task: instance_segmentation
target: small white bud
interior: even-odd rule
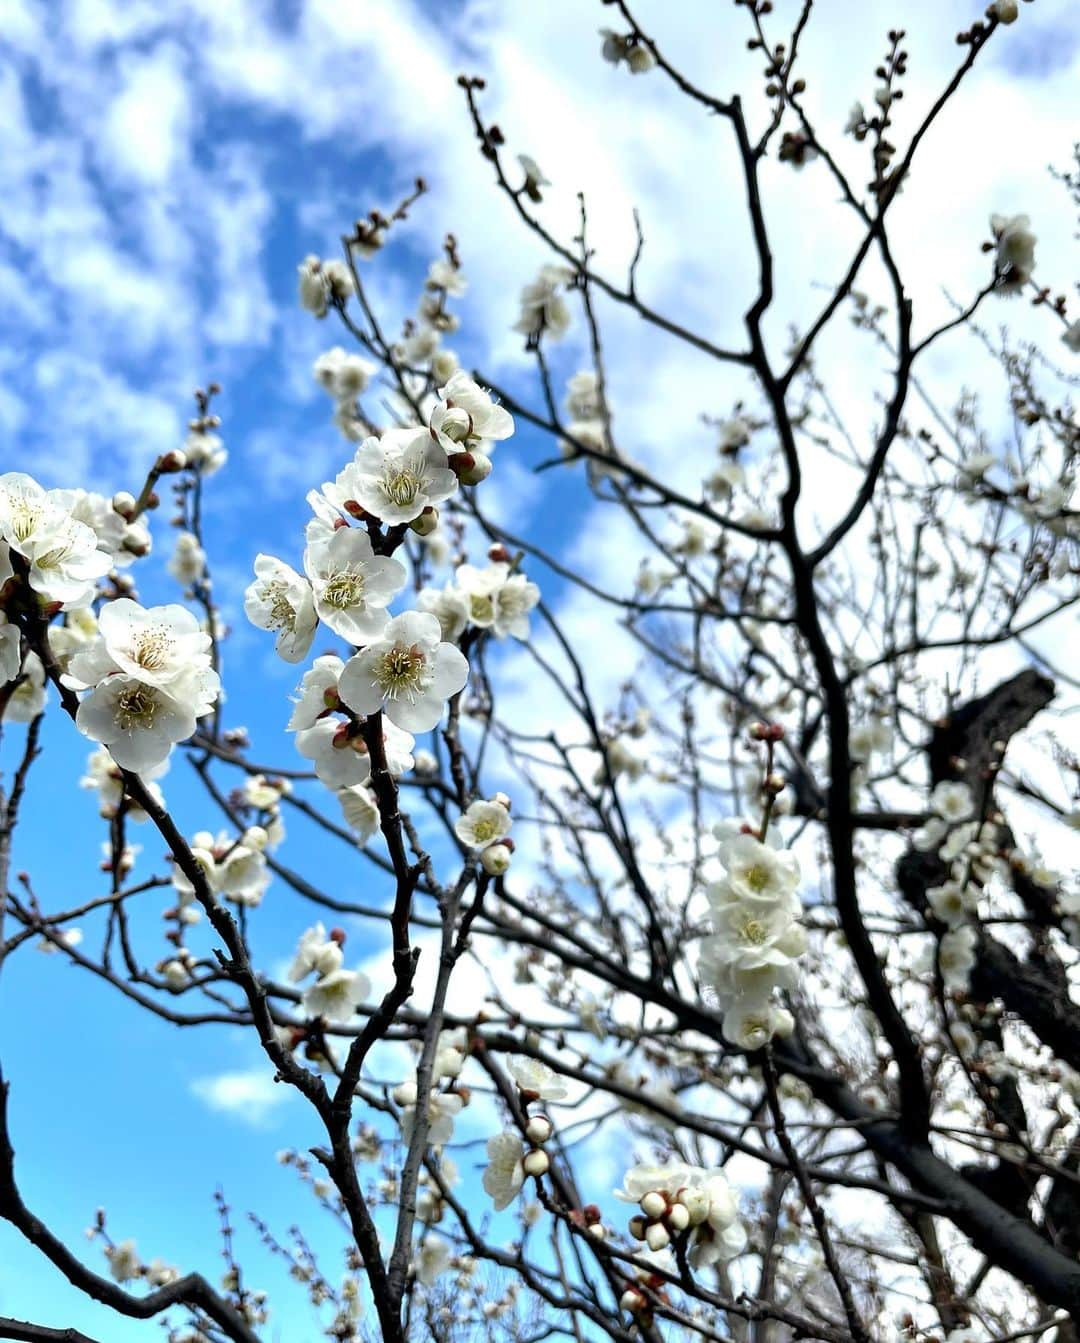
[[[539,1150],[533,1150],[526,1154],[522,1163],[526,1175],[538,1177],[547,1173],[550,1167],[550,1161],[546,1152]]]
[[[667,1203],[663,1195],[655,1190],[646,1193],[640,1200],[640,1207],[647,1217],[656,1218],[663,1216],[667,1209]]]
[[[656,1251],[664,1249],[670,1242],[670,1237],[666,1228],[660,1222],[652,1223],[647,1229],[645,1239],[647,1244],[651,1250]]]
[[[535,1144],[541,1145],[549,1140],[553,1131],[551,1122],[544,1115],[535,1115],[529,1119],[525,1131],[527,1138]]]

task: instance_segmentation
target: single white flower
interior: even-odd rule
[[[505,1209],[519,1193],[524,1181],[524,1171],[523,1164],[524,1146],[519,1136],[515,1132],[506,1131],[489,1138],[486,1149],[489,1161],[483,1176],[483,1187],[492,1199],[496,1212]]]
[[[996,244],[995,265],[998,292],[1009,294],[1019,293],[1029,281],[1035,266],[1034,253],[1036,238],[1031,230],[1029,217],[1023,214],[1009,217],[994,213],[991,217],[991,227]]]
[[[568,1093],[566,1081],[540,1060],[522,1055],[513,1057],[507,1061],[507,1069],[513,1077],[520,1091],[530,1099],[548,1101],[564,1099]]]
[[[128,1239],[118,1244],[105,1246],[105,1254],[108,1261],[111,1275],[115,1281],[122,1284],[135,1279],[140,1276],[142,1265],[137,1253],[135,1240]]]
[[[186,587],[196,584],[204,577],[206,568],[206,554],[193,532],[181,531],[177,536],[173,554],[167,565],[168,572],[180,583]]]
[[[464,451],[479,451],[490,456],[497,442],[510,437],[514,432],[514,421],[509,412],[493,401],[489,393],[483,389],[464,370],[457,370],[439,391],[440,400],[433,409],[430,419],[430,433],[448,455]]]
[[[173,745],[194,734],[198,718],[211,710],[219,689],[218,675],[210,670],[191,673],[166,689],[122,673],[107,676],[80,704],[76,717],[76,725],[87,737],[106,746],[119,766],[137,773],[151,770],[166,760]]]
[[[354,1016],[357,1005],[369,995],[370,983],[362,973],[339,968],[321,977],[304,992],[301,1002],[302,1009],[309,1018],[322,1018],[328,1021],[348,1021]]]
[[[512,636],[522,641],[528,637],[529,625],[529,613],[540,601],[540,590],[537,584],[529,580],[522,574],[511,574],[495,592],[493,630],[497,637]]]
[[[451,1253],[449,1244],[440,1237],[428,1231],[425,1236],[414,1257],[414,1272],[417,1281],[426,1286],[432,1285],[437,1277],[446,1271],[450,1266]]]
[[[344,951],[338,941],[328,938],[323,924],[319,922],[301,934],[293,961],[288,972],[288,980],[297,984],[314,971],[321,978],[341,969]]]
[[[286,662],[294,663],[302,660],[309,651],[318,622],[311,584],[288,565],[273,556],[259,553],[254,562],[255,579],[245,590],[244,607],[249,621],[258,628],[276,631],[275,649]]]
[[[971,972],[975,965],[978,936],[976,930],[968,923],[945,933],[940,940],[938,952],[938,961],[945,987],[951,989],[964,990],[968,988]]]
[[[319,720],[310,728],[297,730],[296,747],[304,757],[313,761],[317,775],[324,784],[336,790],[368,783],[371,775],[371,762],[364,736],[338,718],[328,717]],[[399,777],[412,769],[414,738],[385,717],[382,721],[384,750],[388,772],[394,777]]]
[[[174,692],[173,688],[189,684],[193,675],[204,675],[211,670],[210,641],[192,612],[177,604],[145,608],[128,598],[121,598],[103,605],[98,618],[98,640],[71,658],[69,676],[88,685],[99,684],[106,657],[114,670],[145,683]]]
[[[429,588],[422,589],[417,595],[417,605],[420,610],[433,614],[439,621],[443,640],[450,642],[456,642],[464,632],[469,622],[469,604],[465,594],[456,588],[450,587],[440,590]]]
[[[513,329],[527,336],[549,335],[554,338],[561,338],[569,328],[571,320],[570,311],[562,292],[574,278],[574,273],[567,268],[554,265],[545,265],[540,271],[536,280],[525,286],[521,293],[521,314]]]
[[[335,346],[317,358],[313,365],[313,373],[316,381],[332,396],[337,400],[355,401],[366,389],[376,370],[375,366],[357,355],[346,351],[340,346]]]
[[[368,788],[362,785],[356,785],[338,791],[338,798],[346,822],[357,835],[357,842],[362,846],[370,840],[379,828],[380,816],[374,796]]]
[[[601,417],[602,406],[597,375],[593,370],[584,370],[576,373],[568,380],[565,399],[565,405],[571,420],[591,420]]]
[[[294,702],[294,708],[287,725],[287,730],[294,731],[312,727],[322,716],[338,706],[337,685],[344,662],[334,654],[317,657],[302,679],[299,689],[299,697]]]
[[[406,570],[397,560],[375,555],[369,535],[358,528],[342,527],[335,531],[327,543],[308,543],[304,557],[305,570],[311,582],[316,613],[333,631],[354,645],[366,644],[380,637],[387,621],[386,608],[407,581]]]
[[[380,640],[350,658],[341,674],[338,688],[341,698],[355,713],[366,715],[382,709],[395,725],[413,733],[431,730],[441,719],[445,701],[463,689],[470,671],[467,660],[455,646],[440,641],[439,621],[429,613],[407,612],[389,621]]]
[[[206,427],[196,427],[190,431],[184,445],[184,452],[187,466],[205,477],[215,474],[226,463],[228,454],[220,437]]]
[[[934,788],[930,798],[930,803],[933,810],[947,822],[952,823],[964,821],[974,815],[975,803],[970,787],[962,782],[943,781]]]
[[[794,1027],[794,1020],[790,1013],[767,999],[737,999],[725,1012],[722,1023],[722,1031],[725,1038],[740,1048],[754,1050],[764,1047],[773,1037],[790,1035]]]
[[[776,850],[749,834],[739,834],[721,845],[718,858],[726,870],[726,883],[735,898],[757,902],[786,901],[795,890],[799,879],[799,867],[797,859],[789,850]]]
[[[359,446],[352,462],[347,465],[332,485],[325,485],[323,492],[334,505],[346,513],[354,512],[356,506],[386,523],[410,523],[428,507],[437,505],[458,489],[458,478],[447,465],[445,453],[426,429],[389,429],[379,438],[370,437]]]
[[[498,801],[487,801],[478,799],[472,802],[454,824],[454,831],[458,839],[468,847],[474,850],[482,849],[489,844],[502,838],[508,834],[512,825],[512,819],[508,808]]]
[[[541,201],[542,195],[540,188],[551,184],[533,158],[525,154],[518,154],[518,161],[525,175],[524,189],[531,199],[537,202]]]

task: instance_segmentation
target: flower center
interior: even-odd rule
[[[767,889],[770,879],[768,868],[761,864],[755,864],[746,870],[745,879],[748,885],[757,893]]]
[[[26,499],[14,498],[9,497],[11,510],[11,524],[14,540],[23,541],[30,537],[37,527],[43,516],[43,510]]]
[[[288,585],[280,579],[267,584],[264,590],[264,599],[269,606],[271,628],[278,629],[292,630],[295,624],[296,612],[288,596]]]
[[[474,827],[474,832],[478,840],[486,842],[494,837],[498,828],[492,819],[484,819],[477,822]]]
[[[122,730],[151,727],[159,706],[157,697],[151,688],[141,685],[135,685],[122,690],[116,698],[116,719]]]
[[[740,931],[743,940],[753,945],[761,945],[766,941],[767,931],[765,926],[760,920],[751,918],[744,921]]]
[[[349,571],[342,571],[331,576],[324,588],[322,596],[325,603],[339,610],[344,610],[363,603],[364,579],[361,574]]]
[[[152,625],[137,633],[132,652],[132,659],[139,666],[149,671],[159,671],[168,666],[169,656],[173,646],[173,640],[165,625]]]
[[[415,502],[422,483],[418,475],[407,467],[386,474],[382,484],[383,493],[389,501],[398,506],[408,506]]]
[[[410,647],[397,643],[379,658],[375,667],[375,680],[386,697],[391,699],[404,698],[414,701],[423,691],[426,678],[426,658],[417,644]]]
[[[471,616],[474,621],[492,620],[494,614],[494,605],[492,597],[488,595],[474,595],[470,596],[469,600]]]

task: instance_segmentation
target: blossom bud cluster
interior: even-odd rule
[[[640,1164],[627,1171],[622,1188],[614,1191],[616,1199],[639,1205],[640,1212],[629,1220],[629,1233],[656,1252],[666,1249],[671,1242],[684,1235],[690,1263],[697,1269],[728,1261],[743,1251],[747,1234],[738,1218],[736,1202],[722,1170],[692,1166],[677,1160],[671,1160],[663,1165]]]
[[[314,973],[317,978],[303,991],[301,1007],[307,1018],[343,1022],[352,1018],[358,1005],[369,996],[371,987],[367,977],[360,972],[343,968],[345,934],[336,928],[327,935],[323,924],[317,923],[301,936],[288,976],[291,983],[300,983]]]
[[[774,1001],[774,990],[794,987],[796,971],[795,962],[806,950],[805,932],[798,920],[803,910],[796,892],[800,870],[793,854],[773,847],[744,832],[720,844],[719,859],[727,874],[706,889],[714,932],[701,941],[699,968],[701,979],[715,993],[724,1015],[722,1029],[726,1038],[743,1049],[760,1049],[776,1035],[788,1035],[793,1027],[792,1015]]]
[[[964,782],[944,781],[936,785],[929,799],[933,815],[912,837],[916,850],[936,853],[950,871],[947,880],[927,890],[927,901],[934,916],[949,929],[941,935],[937,948],[937,964],[947,989],[966,991],[976,961],[978,905],[984,884],[1005,867],[998,840],[998,826],[992,821],[979,821],[975,816],[976,802],[969,786]]]
[[[453,582],[442,589],[424,588],[417,596],[418,607],[437,616],[445,640],[457,641],[467,629],[490,630],[498,639],[509,635],[524,640],[529,634],[529,614],[540,600],[540,588],[522,574],[513,572],[508,561],[496,561],[483,568],[461,563],[455,571]]]
[[[490,800],[474,800],[454,824],[455,835],[465,847],[477,853],[484,871],[493,876],[502,876],[509,868],[514,847],[513,841],[508,835],[513,822],[510,812],[510,799],[504,794],[498,794]]]
[[[528,1114],[528,1106],[535,1101],[556,1101],[566,1098],[569,1089],[563,1079],[542,1061],[525,1056],[509,1059],[508,1070],[516,1083],[524,1111],[524,1130],[529,1146],[524,1143],[518,1133],[510,1130],[494,1135],[487,1143],[488,1164],[483,1175],[483,1187],[492,1199],[496,1211],[507,1208],[520,1191],[527,1175],[539,1179],[550,1170],[550,1159],[543,1146],[552,1136],[553,1126],[546,1114]]]
[[[426,1141],[428,1146],[440,1149],[452,1140],[455,1118],[469,1102],[468,1089],[456,1087],[456,1083],[468,1055],[469,1045],[467,1029],[460,1027],[441,1031],[437,1039],[432,1064],[431,1083],[427,1108],[428,1129]],[[399,1120],[403,1142],[412,1141],[419,1095],[418,1083],[415,1076],[392,1089],[391,1097],[401,1109]],[[449,1081],[450,1087],[440,1089],[439,1083]]]
[[[610,29],[599,29],[602,40],[601,52],[604,60],[616,66],[624,62],[632,74],[647,73],[656,67],[656,59],[652,51],[636,38],[634,34],[619,34]]]
[[[225,831],[215,835],[205,831],[196,833],[191,840],[190,851],[203,874],[209,890],[243,907],[254,908],[261,903],[270,879],[265,853],[270,844],[268,832],[262,826],[251,826],[238,839],[232,840]],[[195,894],[193,884],[175,861],[172,872],[172,881],[182,907],[191,903]]]

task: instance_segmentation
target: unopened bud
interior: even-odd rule
[[[649,1248],[654,1251],[663,1250],[670,1242],[670,1234],[661,1222],[654,1222],[646,1229],[645,1240]]]
[[[539,1177],[547,1173],[550,1167],[550,1161],[546,1152],[537,1149],[527,1153],[524,1158],[522,1164],[526,1175]]]
[[[783,791],[786,785],[786,780],[784,774],[777,772],[773,772],[768,775],[764,781],[764,790],[768,793],[775,795]]]
[[[347,933],[342,927],[335,927],[330,930],[329,937],[330,941],[336,943],[340,946],[344,945],[347,939]]]
[[[505,792],[497,792],[491,797],[490,801],[495,804],[501,806],[508,811],[512,811],[512,805],[510,797]]]
[[[420,515],[409,523],[410,529],[419,536],[428,536],[437,529],[439,522],[439,514],[437,509],[432,506],[427,506]]]
[[[112,503],[113,510],[124,517],[129,517],[133,512],[135,507],[136,501],[133,495],[127,491],[119,491],[113,496]]]
[[[644,1217],[636,1215],[629,1219],[628,1226],[628,1232],[634,1239],[641,1240],[645,1239],[646,1223]]]
[[[646,1193],[640,1201],[640,1206],[643,1212],[647,1217],[654,1218],[662,1217],[667,1210],[667,1201],[659,1191],[653,1190]]]
[[[690,1223],[690,1216],[686,1207],[679,1202],[672,1206],[667,1216],[667,1223],[673,1231],[680,1232],[686,1229]]]
[[[494,563],[509,563],[511,560],[511,555],[505,545],[498,543],[489,547],[488,554],[488,559]]]
[[[506,873],[511,863],[511,850],[507,843],[499,842],[484,849],[480,855],[480,862],[482,867],[489,875],[498,877]]]
[[[619,1302],[620,1308],[632,1313],[636,1313],[644,1309],[647,1303],[645,1298],[641,1292],[634,1288],[628,1288],[622,1295]]]
[[[463,485],[476,485],[488,477],[491,473],[493,464],[487,454],[477,451],[467,453],[455,454],[448,459],[450,467],[454,470]],[[460,461],[460,465],[455,465],[455,461]],[[461,460],[467,458],[468,462]]]
[[[532,1143],[539,1145],[546,1143],[550,1138],[553,1131],[551,1121],[544,1115],[534,1115],[529,1119],[525,1129],[525,1134]]]
[[[187,464],[187,457],[185,451],[178,449],[173,449],[161,456],[157,464],[160,473],[174,473],[183,470]]]

